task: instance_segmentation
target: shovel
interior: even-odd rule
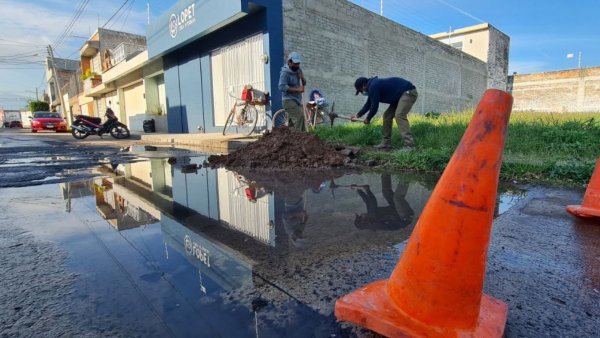
[[[330,119],[330,123],[331,127],[333,127],[334,119],[339,118],[352,121],[355,122],[364,122],[364,120],[360,119],[353,119],[350,117],[342,115],[337,114],[334,110],[335,102],[333,102],[331,110],[328,114],[328,115]]]

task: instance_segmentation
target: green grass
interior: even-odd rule
[[[501,179],[508,180],[565,185],[582,185],[588,182],[600,153],[600,113],[564,113],[546,113],[518,112],[511,114],[501,172]],[[367,151],[362,154],[363,159],[377,159],[385,168],[433,172],[442,172],[461,138],[472,116],[472,111],[429,117],[414,114],[408,115],[417,150],[409,153],[399,151],[383,152]],[[359,123],[338,125],[333,128],[322,126],[315,132],[323,139],[336,143],[363,147],[378,144],[381,140],[382,119],[375,119],[371,125],[364,125]],[[400,148],[402,144],[395,126],[392,141],[394,148]]]

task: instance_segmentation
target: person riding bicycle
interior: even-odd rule
[[[289,125],[294,128],[305,132],[305,120],[302,105],[302,95],[306,81],[303,72],[300,68],[301,58],[299,53],[295,52],[291,52],[288,56],[287,61],[287,65],[281,68],[278,87],[282,94],[283,108],[287,111],[289,120]]]

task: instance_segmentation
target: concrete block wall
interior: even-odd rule
[[[418,86],[419,98],[412,111],[421,113],[432,111],[442,112],[462,110],[476,105],[487,86],[487,65],[482,61],[401,25],[366,10],[345,0],[283,0],[284,52],[297,51],[302,54],[304,71],[308,82],[307,89],[315,87],[322,89],[329,100],[336,102],[336,112],[344,114],[355,114],[365,102],[365,98],[355,96],[354,81],[358,76],[403,77]],[[386,109],[388,105],[380,105],[380,112]]]
[[[494,27],[489,24],[489,43],[487,63],[488,71],[488,88],[491,88],[503,90],[507,90],[507,82],[510,38],[506,35]]]
[[[594,67],[561,71],[509,76],[509,80],[512,84],[512,94],[514,98],[513,111],[528,111],[551,112],[600,112],[600,67]]]
[[[129,33],[99,28],[98,31],[100,46],[99,52],[102,64],[104,64],[104,54],[107,49],[111,50],[118,46],[119,44],[124,43],[130,43],[140,45],[146,45],[146,40],[145,36]]]

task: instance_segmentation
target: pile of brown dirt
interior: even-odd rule
[[[347,157],[337,152],[332,145],[320,139],[315,135],[309,134],[287,127],[278,127],[257,141],[226,155],[214,155],[209,157],[208,161],[211,166],[223,166],[232,168],[289,169],[316,168],[330,168],[343,166]]]

